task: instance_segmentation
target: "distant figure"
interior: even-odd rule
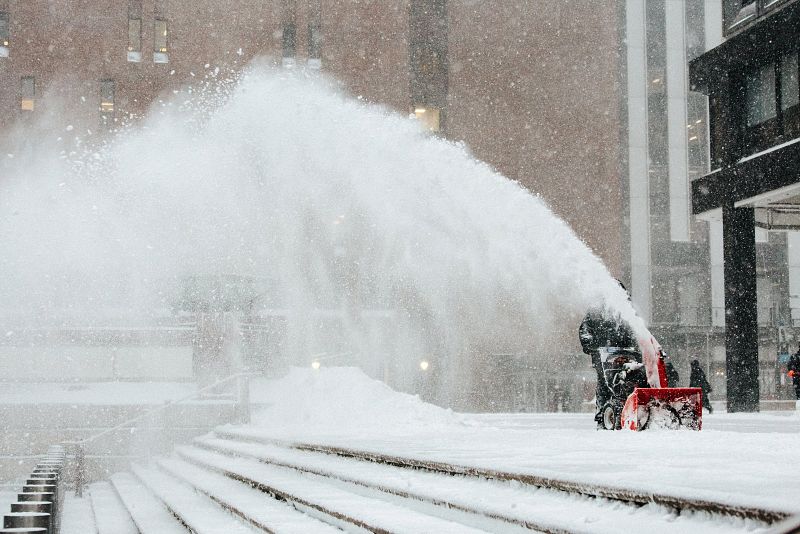
[[[705,374],[701,367],[699,362],[696,358],[691,361],[691,369],[689,383],[689,387],[701,388],[702,392],[702,406],[708,409],[709,413],[713,413],[713,409],[708,396],[712,391],[710,384],[707,379]]]
[[[667,382],[667,387],[672,388],[677,387],[680,379],[679,374],[677,370],[670,360],[665,360],[665,367]]]
[[[788,364],[788,374],[792,379],[795,391],[796,399],[800,401],[800,347],[797,352],[790,357]]]

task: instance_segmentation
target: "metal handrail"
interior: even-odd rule
[[[75,455],[76,465],[75,480],[76,496],[81,497],[84,481],[84,467],[85,455],[84,446],[106,435],[128,427],[132,427],[137,423],[180,403],[192,399],[205,392],[216,388],[235,379],[237,380],[257,376],[259,373],[249,372],[242,372],[233,374],[214,383],[197,390],[190,394],[174,400],[170,400],[135,417],[124,421],[82,440],[68,441],[61,441],[62,445],[76,447]],[[239,417],[241,423],[249,423],[249,381],[242,380],[239,387],[237,402],[239,406]]]
[[[161,405],[135,417],[125,421],[113,427],[108,428],[96,434],[82,440],[70,441],[63,441],[62,444],[69,445],[81,445],[89,443],[103,436],[121,429],[145,419],[154,414],[164,410],[174,405],[194,398],[205,391],[213,389],[236,378],[248,376],[254,376],[258,373],[244,372],[231,375],[210,385],[195,391],[191,394],[175,400],[170,400]]]

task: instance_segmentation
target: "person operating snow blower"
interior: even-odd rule
[[[702,405],[701,388],[687,388],[669,387],[664,359],[665,355],[660,345],[642,323],[635,330],[619,313],[607,307],[594,307],[589,310],[579,329],[579,336],[583,351],[590,356],[597,375],[595,420],[599,429],[624,429],[637,431],[649,428],[662,428],[675,429],[683,427],[697,430],[701,429]]]
[[[632,329],[629,324],[620,317],[605,309],[597,307],[589,310],[580,326],[579,335],[583,352],[590,356],[592,364],[597,374],[596,397],[596,412],[595,417],[598,427],[602,427],[602,409],[611,398],[612,393],[607,386],[600,354],[600,349],[606,347],[626,348],[637,347],[638,344]],[[625,289],[624,285],[620,281],[620,286]]]

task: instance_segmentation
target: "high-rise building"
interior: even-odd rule
[[[796,230],[800,229],[797,165],[798,93],[797,39],[800,4],[794,0],[725,0],[712,2],[708,15],[715,17],[716,45],[691,62],[691,82],[708,96],[710,102],[711,164],[708,172],[692,181],[692,209],[697,216],[710,220],[716,236],[712,289],[716,289],[714,302],[719,311],[714,319],[725,322],[725,369],[729,410],[758,410],[760,399],[778,394],[786,378],[780,367],[791,349],[797,290],[798,241]]]
[[[723,268],[723,230],[721,210],[692,209],[691,189],[720,165],[709,149],[714,127],[709,122],[708,99],[699,86],[690,83],[688,64],[723,43],[730,30],[726,28],[721,0],[630,0],[626,2],[629,176],[632,299],[672,358],[686,384],[690,360],[697,358],[702,363],[719,399],[725,397],[728,372],[726,361],[726,307]],[[751,339],[758,347],[762,396],[768,398],[781,396],[778,354],[785,354],[792,334],[790,304],[788,236],[775,226],[761,225],[754,232],[757,259],[753,293],[757,299],[756,328]]]

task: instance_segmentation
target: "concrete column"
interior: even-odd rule
[[[723,229],[722,222],[717,220],[709,222],[709,246],[711,281],[711,324],[715,327],[725,327],[725,300],[724,267]]]
[[[666,0],[665,5],[666,43],[666,71],[669,186],[670,236],[672,241],[688,241],[690,237],[690,212],[688,170],[687,127],[687,69],[685,31],[685,3],[681,0]]]
[[[639,313],[647,323],[651,321],[651,286],[650,215],[649,211],[650,201],[648,162],[647,74],[645,2],[638,0],[628,0],[626,5],[627,78],[628,112],[629,195],[631,274],[631,292],[632,300]]]
[[[752,208],[735,208],[731,204],[723,207],[724,268],[725,286],[726,336],[727,405],[729,412],[754,412],[759,410],[758,327],[757,320],[756,257],[754,212]]]
[[[800,232],[793,231],[787,233],[788,248],[787,252],[789,268],[789,304],[791,312],[792,327],[796,324],[800,324]]]

